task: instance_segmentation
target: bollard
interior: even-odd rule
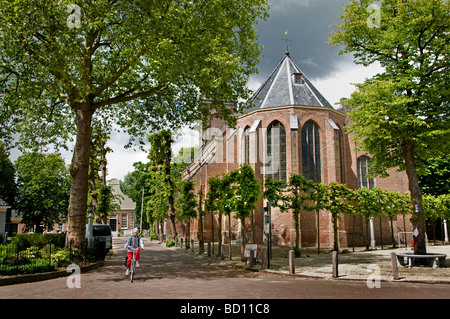
[[[393,252],[391,254],[391,260],[393,272],[393,278],[394,280],[398,280],[400,279],[398,269],[397,259],[396,254],[397,253]]]
[[[208,242],[207,245],[207,256],[210,257],[211,255],[211,242]]]
[[[337,278],[338,276],[338,251],[333,251],[332,254],[332,276],[333,278]]]
[[[294,250],[289,250],[289,274],[294,274],[295,272],[295,257]]]
[[[183,238],[181,238],[180,241],[180,247],[182,250],[183,246]]]

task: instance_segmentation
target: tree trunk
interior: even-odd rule
[[[222,248],[222,214],[219,214],[218,219],[218,254],[219,258],[221,256]]]
[[[228,218],[228,225],[229,241],[229,259],[232,260],[232,251],[231,234],[231,213],[229,213]]]
[[[89,103],[85,102],[74,107],[76,114],[75,120],[77,131],[76,142],[70,169],[71,179],[71,184],[69,205],[68,212],[68,228],[65,245],[67,249],[71,243],[73,248],[74,247],[79,249],[80,253],[84,252],[86,219],[88,195],[88,182],[89,162],[90,148],[91,130],[92,112]]]
[[[246,240],[246,230],[245,217],[241,217],[240,219],[241,223],[241,259],[244,260],[244,252]]]
[[[300,232],[299,229],[299,212],[295,211],[293,213],[295,228],[296,237],[295,242],[295,247],[298,251],[299,247]]]
[[[317,220],[317,242],[318,254],[320,254],[320,221],[319,210],[316,210]]]
[[[168,151],[165,161],[165,166],[167,182],[167,186],[169,191],[168,201],[169,199],[169,218],[171,222],[172,234],[174,239],[176,239],[178,235],[176,228],[175,208],[174,189],[174,184],[172,180],[171,173],[171,155],[172,157],[171,150],[172,140],[171,135],[166,135],[165,146]]]
[[[406,172],[408,177],[409,185],[409,190],[411,194],[411,199],[413,207],[412,217],[411,220],[413,224],[413,228],[418,230],[418,236],[414,240],[414,254],[426,254],[426,246],[425,237],[426,227],[425,216],[422,205],[422,193],[421,189],[419,185],[415,162],[414,153],[414,145],[413,141],[405,141],[404,154],[406,168]]]
[[[212,211],[211,214],[211,234],[212,250],[212,255],[214,255],[214,216]]]
[[[204,247],[203,228],[203,215],[202,206],[203,196],[203,186],[200,186],[199,194],[198,213],[198,230],[199,232],[198,237],[200,250],[200,254],[204,252]]]
[[[333,250],[335,251],[339,251],[338,234],[338,218],[337,213],[333,213],[332,216],[333,225],[334,233],[334,246]]]

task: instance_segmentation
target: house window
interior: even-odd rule
[[[274,121],[268,128],[267,135],[267,157],[269,165],[268,166],[267,173],[270,177],[286,181],[286,135],[284,126],[278,121]]]
[[[128,227],[128,215],[126,213],[122,213],[121,216],[121,228],[123,229],[127,229]]]
[[[318,183],[322,182],[321,181],[321,168],[320,145],[320,135],[318,127],[313,121],[309,121],[302,127],[302,168],[303,174],[306,178]]]
[[[367,177],[367,175],[371,173],[371,172],[370,168],[371,164],[369,157],[365,156],[362,156],[357,159],[357,170],[358,188],[367,187],[371,190],[374,186],[374,179],[372,178]]]

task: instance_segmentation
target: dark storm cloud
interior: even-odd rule
[[[266,22],[261,22],[255,27],[258,31],[260,44],[264,46],[264,52],[260,62],[259,73],[252,77],[255,82],[260,82],[267,78],[284,56],[286,49],[286,42],[281,39],[285,37],[285,31],[288,30],[288,44],[290,56],[308,77],[312,80],[326,79],[329,74],[338,69],[338,64],[349,60],[352,56],[338,56],[339,48],[324,43],[328,41],[328,35],[332,30],[330,25],[341,22],[339,16],[342,12],[338,10],[350,1],[347,0],[268,0],[271,7],[269,11],[270,15]]]

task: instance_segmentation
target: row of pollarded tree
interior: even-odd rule
[[[364,188],[353,190],[348,188],[344,185],[333,182],[326,184],[313,182],[301,175],[291,174],[287,184],[280,180],[266,177],[264,184],[265,192],[261,191],[260,183],[249,165],[245,165],[238,169],[221,176],[210,178],[208,182],[209,189],[204,200],[205,211],[195,209],[202,203],[202,199],[194,196],[194,181],[184,181],[184,187],[182,191],[182,201],[180,220],[189,222],[196,217],[201,221],[206,213],[219,215],[219,253],[221,250],[222,216],[226,215],[228,222],[228,232],[231,232],[231,218],[232,214],[244,224],[245,219],[249,217],[249,222],[254,230],[254,224],[253,212],[261,195],[284,213],[291,212],[294,220],[296,235],[294,251],[298,254],[300,253],[299,247],[300,229],[299,220],[301,212],[312,211],[316,213],[318,226],[321,212],[325,210],[331,213],[334,232],[334,241],[333,250],[339,251],[338,236],[338,221],[343,214],[360,215],[366,220],[366,248],[369,248],[369,220],[377,216],[388,216],[391,222],[391,234],[394,247],[395,243],[393,220],[395,216],[400,215],[406,216],[412,213],[412,204],[410,195],[387,191],[376,187],[372,189]],[[433,222],[450,218],[450,194],[438,196],[424,195],[424,205],[427,219]],[[246,228],[241,226],[241,238],[246,238]],[[318,230],[317,235],[318,250],[320,254],[320,233]],[[245,242],[241,241],[241,250]],[[203,234],[202,228],[199,234]],[[202,245],[203,240],[199,238]]]

